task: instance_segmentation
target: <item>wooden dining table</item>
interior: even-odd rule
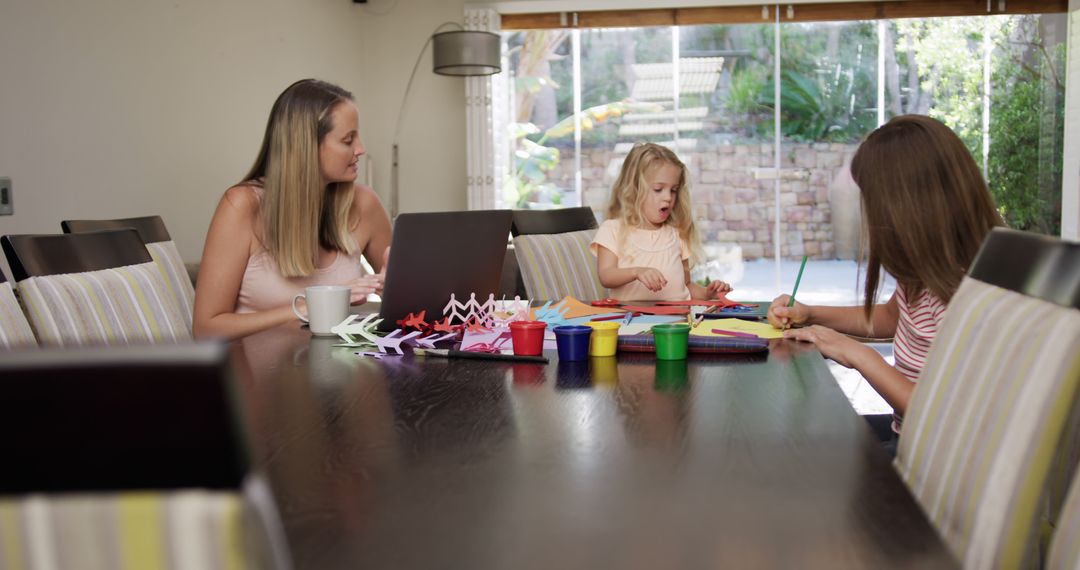
[[[297,569],[371,568],[598,568],[953,568],[958,566],[865,423],[851,408],[820,355],[810,344],[774,340],[766,354],[693,356],[681,361],[657,361],[652,354],[627,354],[578,362],[560,362],[553,350],[548,364],[406,356],[366,357],[290,323],[232,343],[238,370],[241,402],[257,468],[268,477]]]

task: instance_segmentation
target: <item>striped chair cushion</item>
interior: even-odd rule
[[[191,331],[155,263],[148,263],[82,273],[30,277],[18,283],[19,291],[32,327],[41,345],[60,346],[135,344],[151,342],[177,342],[192,339]]]
[[[556,300],[569,296],[586,302],[607,297],[607,292],[600,284],[595,260],[588,249],[596,229],[556,234],[525,235],[514,238],[514,245],[523,280],[530,299],[539,300]]]
[[[1071,491],[1065,503],[1052,541],[1046,566],[1046,570],[1080,570],[1080,476],[1074,478]]]
[[[1062,432],[1075,404],[1080,374],[1080,312],[966,278],[951,302],[912,398],[899,443],[896,466],[955,555],[968,567],[1017,567],[1031,564],[1036,552],[1038,520],[1051,464],[1063,443]]]
[[[151,256],[158,265],[170,293],[177,301],[189,330],[192,329],[194,289],[181,256],[174,242],[170,241],[148,243],[146,246]]]
[[[11,349],[37,346],[37,342],[10,284],[7,281],[0,283],[0,348]]]
[[[187,490],[166,493],[136,492],[108,494],[37,495],[0,500],[0,570],[67,569],[138,569],[155,570],[238,569],[251,567],[242,545],[249,530],[243,524],[244,511],[240,496],[234,493]]]

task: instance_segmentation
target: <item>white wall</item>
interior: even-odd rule
[[[364,61],[363,74],[356,92],[361,118],[361,135],[374,162],[374,184],[388,208],[391,174],[391,153],[395,124],[410,74],[417,57],[431,33],[444,22],[463,23],[465,2],[460,0],[370,0],[361,22]],[[399,142],[400,212],[466,210],[466,172],[464,78],[435,75],[432,70],[431,48],[427,46],[406,102]]]

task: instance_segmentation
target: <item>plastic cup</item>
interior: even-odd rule
[[[608,356],[604,357],[595,357],[591,358],[589,363],[591,371],[591,375],[594,386],[611,388],[617,385],[618,379],[617,359],[613,356]]]
[[[603,356],[614,356],[616,352],[617,348],[618,331],[621,323],[608,321],[593,321],[588,324],[593,330],[590,338],[589,347],[589,355],[598,357]]]
[[[658,391],[667,391],[671,392],[685,389],[687,385],[687,379],[688,365],[686,359],[674,360],[667,360],[657,359],[655,366],[655,373],[654,388]]]
[[[589,366],[587,361],[568,361],[560,358],[557,367],[556,389],[574,389],[589,388],[592,384],[592,380],[589,374]]]
[[[533,356],[542,354],[544,334],[547,324],[542,321],[516,321],[509,324],[514,355]]]
[[[582,361],[587,360],[589,352],[589,343],[592,331],[592,327],[575,325],[553,327],[560,361]]]
[[[690,326],[684,323],[655,324],[651,329],[654,337],[656,358],[660,360],[683,360],[687,357]]]

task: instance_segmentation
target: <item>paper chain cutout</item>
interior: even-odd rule
[[[331,332],[338,335],[347,345],[352,347],[373,346],[379,351],[361,351],[354,354],[380,359],[388,355],[395,356],[402,355],[401,345],[434,349],[437,342],[456,337],[462,329],[476,332],[507,327],[511,322],[528,320],[529,302],[516,296],[509,306],[504,306],[506,316],[499,316],[493,293],[482,305],[476,299],[476,294],[472,293],[468,302],[462,304],[452,293],[447,304],[443,309],[444,319],[428,323],[425,319],[427,312],[423,310],[416,314],[408,313],[404,319],[397,321],[399,328],[384,336],[380,336],[375,329],[382,320],[374,314],[368,315],[357,322],[359,315],[351,315],[337,325],[331,328]],[[567,309],[563,307],[562,314],[556,310],[548,316],[550,324],[566,322],[561,318]],[[497,352],[499,341],[488,347],[481,347]],[[427,336],[420,337],[426,330],[432,333]],[[417,330],[403,334],[409,327]],[[461,324],[454,324],[455,318]]]

